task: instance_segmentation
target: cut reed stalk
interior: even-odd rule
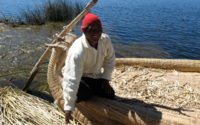
[[[0,77],[9,76],[7,75],[12,75],[20,73],[25,72],[25,70],[22,71],[14,72],[6,74],[4,74],[0,75]]]

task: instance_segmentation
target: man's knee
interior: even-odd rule
[[[83,101],[88,101],[92,98],[92,94],[89,90],[89,92],[82,93],[81,95],[79,94],[77,94],[77,100],[76,101],[77,103]]]
[[[87,101],[91,99],[93,93],[92,92],[92,91],[89,86],[88,86],[84,84],[80,84],[77,95],[77,100],[76,101],[77,103],[83,101]]]

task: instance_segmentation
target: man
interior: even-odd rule
[[[83,20],[81,29],[83,33],[83,35],[75,41],[69,50],[67,58],[65,62],[65,66],[63,82],[63,94],[65,102],[64,106],[65,114],[65,120],[68,124],[71,117],[71,112],[75,110],[75,102],[79,103],[81,101],[88,101],[94,95],[95,95],[111,99],[114,97],[114,89],[110,86],[109,81],[111,80],[111,76],[114,69],[115,63],[115,53],[110,39],[107,35],[103,33],[102,25],[100,19],[95,15],[91,13],[87,13]],[[103,67],[103,72],[101,71]]]

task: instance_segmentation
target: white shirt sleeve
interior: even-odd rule
[[[106,55],[102,66],[104,70],[104,71],[101,76],[101,78],[109,80],[111,80],[112,73],[114,69],[116,61],[115,63],[115,52],[110,39],[107,35],[106,40],[107,45],[106,47],[107,51],[107,55]]]
[[[80,82],[81,76],[82,78],[83,68],[83,60],[80,55],[79,55],[75,53],[72,54],[68,53],[69,54],[65,62],[65,67],[63,79],[63,97],[65,101],[64,106],[64,110],[75,111],[75,101],[77,98],[76,94],[77,94]]]

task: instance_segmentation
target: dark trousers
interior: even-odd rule
[[[102,89],[102,80],[104,79],[94,79],[86,77],[82,77],[80,83],[77,95],[77,98],[76,102],[78,103],[82,101],[87,101],[91,99],[93,95],[94,95],[110,99],[113,99],[115,95],[115,93],[112,87],[111,93],[107,94],[105,91],[105,89]]]

